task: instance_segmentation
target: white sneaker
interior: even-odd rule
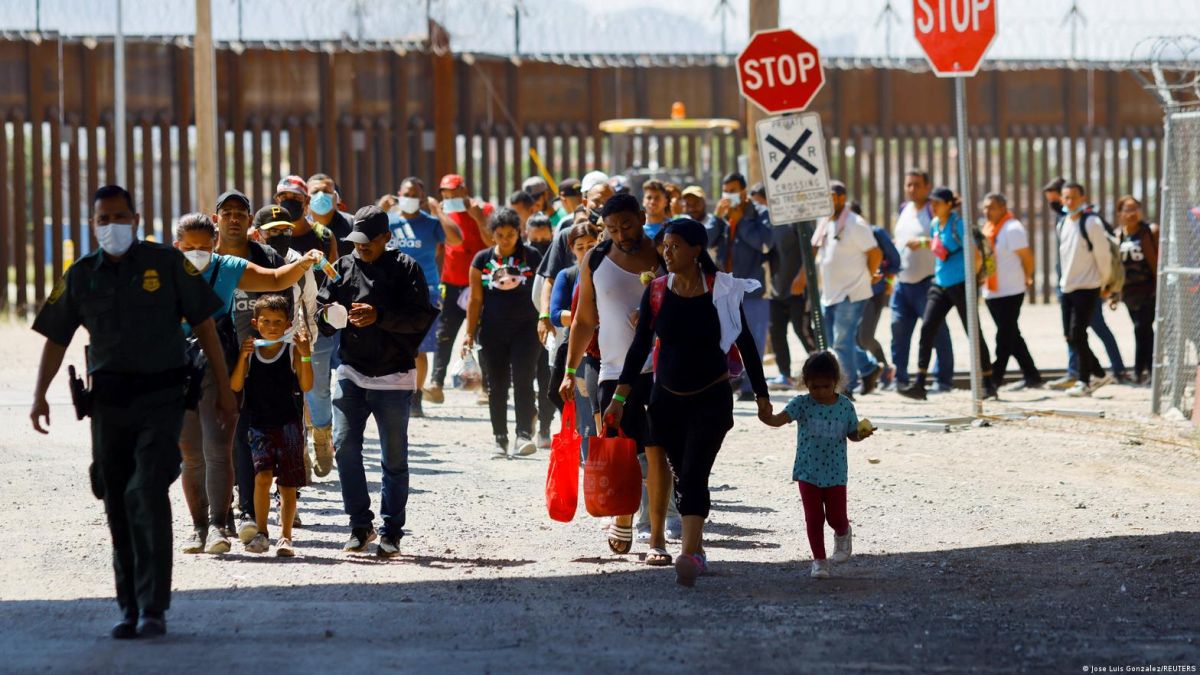
[[[828,560],[813,560],[811,568],[810,577],[817,579],[826,579],[830,578],[830,566]]]
[[[295,552],[290,540],[282,537],[277,540],[276,547],[276,555],[279,557],[295,557]]]
[[[187,554],[197,554],[203,552],[205,547],[205,534],[204,530],[198,529],[194,529],[181,548],[181,552]]]
[[[505,439],[497,439],[495,443],[491,459],[508,459],[508,441]]]
[[[245,546],[245,551],[253,553],[266,553],[269,549],[269,541],[266,535],[259,531]]]
[[[839,564],[847,562],[850,558],[852,554],[852,529],[847,529],[846,534],[841,536],[835,535],[835,551],[831,557],[831,561]]]
[[[1063,391],[1068,390],[1077,384],[1077,379],[1068,375],[1056,379],[1048,383],[1047,385],[1050,389]]]
[[[1067,390],[1067,394],[1072,397],[1088,397],[1092,392],[1092,388],[1087,384],[1079,380],[1074,386]]]
[[[638,523],[636,527],[635,541],[639,543],[648,543],[652,537],[651,529],[648,523],[644,524]]]
[[[514,455],[521,456],[529,456],[535,454],[537,451],[537,445],[531,439],[518,436],[516,445],[514,449]]]
[[[248,519],[244,519],[238,524],[237,535],[240,541],[244,544],[248,544],[258,533],[258,529],[254,520]]]
[[[1107,385],[1114,383],[1116,379],[1110,374],[1106,374],[1102,377],[1093,379],[1091,383],[1091,391],[1093,391]]]
[[[207,537],[207,545],[203,551],[208,554],[219,554],[228,553],[231,549],[231,545],[221,529],[215,526],[210,526]]]

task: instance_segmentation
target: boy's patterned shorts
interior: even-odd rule
[[[306,485],[306,473],[304,465],[305,439],[304,427],[300,420],[283,426],[273,427],[250,427],[248,437],[255,474],[270,470],[276,478],[277,485],[281,487],[302,487]]]

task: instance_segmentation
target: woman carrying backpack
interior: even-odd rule
[[[968,231],[958,210],[960,201],[948,187],[937,187],[930,195],[930,203],[934,217],[931,222],[932,238],[930,246],[936,258],[934,283],[930,286],[920,336],[918,358],[918,377],[911,385],[898,391],[904,396],[919,400],[925,400],[927,374],[935,339],[951,309],[956,309],[965,329],[969,332],[966,303],[966,292],[976,293],[976,289],[966,289],[963,240],[967,236],[975,236],[973,227]],[[992,369],[988,349],[980,332],[978,347],[986,398],[995,398],[997,391],[992,379]],[[977,279],[981,281],[982,254],[977,250],[975,260]]]
[[[1139,386],[1150,383],[1154,336],[1153,329],[1156,301],[1156,278],[1158,266],[1158,226],[1143,220],[1140,201],[1131,196],[1122,196],[1116,204],[1117,219],[1120,226],[1120,256],[1125,272],[1125,280],[1122,292],[1122,297],[1134,326],[1135,346],[1135,381]]]
[[[651,436],[663,448],[672,469],[677,506],[683,520],[682,553],[675,562],[678,583],[690,587],[707,569],[701,530],[710,510],[709,475],[725,435],[733,425],[733,401],[729,380],[742,366],[749,376],[761,417],[772,412],[759,354],[742,308],[743,295],[758,289],[760,283],[719,273],[707,250],[707,234],[702,224],[687,217],[670,221],[665,230],[663,255],[669,275],[650,282],[642,299],[634,338],[627,354],[616,392],[603,417],[607,426],[619,426],[623,413],[625,397],[629,396],[647,358],[655,350],[655,378],[649,405]]]

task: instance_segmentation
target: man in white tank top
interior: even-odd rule
[[[601,211],[607,239],[589,252],[580,266],[578,304],[571,328],[567,360],[567,372],[559,390],[565,401],[574,399],[575,385],[574,369],[579,363],[598,328],[601,357],[600,380],[600,410],[606,409],[614,394],[627,352],[633,341],[638,309],[649,281],[663,273],[657,252],[643,230],[645,217],[637,198],[625,194],[612,197]],[[673,559],[666,552],[664,526],[672,479],[664,451],[653,443],[646,413],[652,381],[652,363],[649,358],[642,371],[643,375],[626,400],[620,426],[624,433],[638,442],[639,452],[644,450],[647,463],[646,482],[651,533],[650,550],[645,562],[652,565],[670,565]],[[615,553],[627,553],[632,547],[632,514],[617,517],[608,531],[609,546]]]

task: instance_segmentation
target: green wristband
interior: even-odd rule
[[[539,320],[547,319],[551,318],[549,313],[541,313],[539,316]]]
[[[312,359],[311,356],[301,356],[301,359],[300,359],[302,363],[311,363]]]
[[[619,394],[614,394],[611,400],[618,402],[622,403],[622,404],[626,402],[626,397]]]
[[[576,372],[576,368],[567,367],[565,372],[569,375],[575,375],[577,371]]]

